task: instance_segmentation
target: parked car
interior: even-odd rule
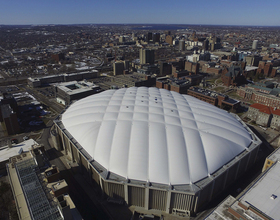
[[[14,139],[11,140],[11,143],[14,144],[18,144],[18,140],[14,138]]]
[[[23,139],[24,140],[28,140],[30,138],[28,136],[24,136]]]

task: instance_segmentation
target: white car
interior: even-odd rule
[[[28,136],[24,136],[23,139],[24,140],[28,140],[30,138]]]

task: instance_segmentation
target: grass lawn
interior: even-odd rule
[[[220,92],[224,90],[226,88],[222,87],[216,87],[212,89],[216,91],[216,92]]]
[[[210,79],[205,80],[209,83],[214,84],[216,80],[217,85],[218,84],[222,82],[221,78],[213,78],[211,79]]]
[[[227,94],[227,95],[232,98],[235,99],[241,99],[241,97],[237,95],[235,91],[233,91]]]

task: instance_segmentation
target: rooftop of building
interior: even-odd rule
[[[234,66],[234,65],[228,68],[230,69],[228,71],[225,75],[227,76],[234,77],[238,76],[238,74],[243,72],[243,71],[240,66]]]
[[[9,158],[14,156],[17,155],[21,154],[23,152],[28,152],[31,148],[32,146],[37,144],[33,139],[29,139],[29,140],[24,141],[17,144],[11,144],[11,147],[7,146],[1,148],[0,151],[0,162],[9,160]]]
[[[93,90],[99,89],[99,86],[95,85],[94,83],[90,82],[83,80],[85,81],[73,81],[60,83],[54,84],[57,87],[64,92],[73,95],[71,94],[76,94],[88,91]]]
[[[219,97],[217,96],[227,97],[226,95],[219,93],[209,90],[197,87],[192,87],[188,90],[192,90],[198,93],[208,96],[215,98]]]
[[[49,75],[41,77],[34,78],[30,77],[27,79],[33,82],[38,81],[40,81],[42,79],[47,78],[60,77],[67,76],[80,75],[88,73],[99,72],[96,70],[89,70],[91,71],[86,71],[71,73],[67,73],[55,75]]]
[[[36,220],[50,218],[48,219],[53,219],[62,220],[63,218],[62,214],[54,200],[51,199],[43,186],[43,181],[37,164],[34,158],[32,157],[30,152],[10,158],[10,163],[6,165],[8,173],[18,212],[20,219],[32,219]]]
[[[263,113],[270,114],[279,115],[280,117],[280,109],[269,107],[265,105],[259,103],[255,103],[249,106],[252,108],[258,109],[258,110]]]
[[[276,162],[278,163],[273,164],[271,168],[269,169],[258,179],[255,182],[242,196],[238,201],[245,205],[249,206],[255,209],[259,212],[264,213],[273,219],[277,219],[280,215],[280,208],[279,210],[280,202],[280,175],[279,177],[280,169],[280,162]]]
[[[274,161],[280,160],[280,148],[278,148],[272,152],[267,158],[268,159]]]
[[[157,81],[167,84],[169,84],[177,86],[191,86],[191,84],[190,80],[187,79],[183,77],[179,79],[177,78],[163,77],[159,77],[161,78],[157,78]]]
[[[260,90],[264,90],[268,92],[268,93],[272,95],[277,96],[280,94],[280,89],[278,88],[271,88],[267,87],[267,84],[266,84],[260,83],[262,84],[249,84],[245,87],[250,88],[255,88]]]
[[[279,198],[280,192],[280,178],[279,174],[280,170],[280,162],[275,163],[255,180],[252,183],[237,199],[231,196],[229,196],[221,203],[205,218],[206,220],[235,219],[232,214],[227,210],[232,209],[236,213],[235,217],[239,216],[243,219],[249,220],[253,219],[257,220],[270,219],[276,219],[280,216],[280,212],[279,208],[280,202]]]
[[[258,69],[258,67],[252,66],[246,66],[245,69],[245,71],[250,71]]]

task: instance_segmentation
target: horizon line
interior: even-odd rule
[[[62,25],[60,26],[66,25],[64,26],[71,25],[181,25],[200,26],[233,26],[252,27],[280,27],[280,25],[250,25],[246,24],[242,25],[236,24],[185,24],[167,23],[74,23],[68,24],[64,23],[59,23],[53,24],[55,23],[50,23],[48,24],[0,24],[0,26],[55,26]]]

